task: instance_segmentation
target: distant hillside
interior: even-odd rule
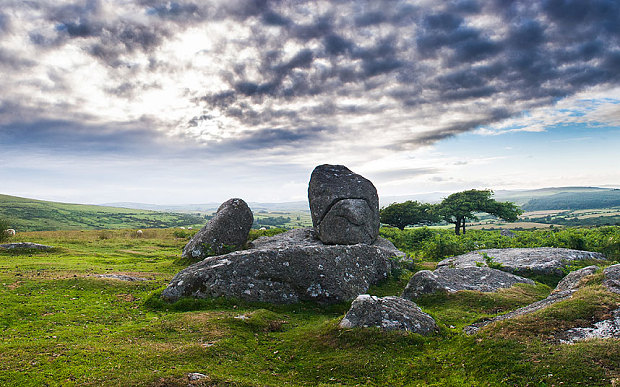
[[[526,203],[521,207],[526,211],[553,210],[571,210],[604,208],[620,206],[620,189],[607,189],[602,191],[580,192],[563,192],[539,198],[533,198]]]
[[[494,192],[494,198],[499,201],[508,201],[513,202],[521,207],[532,200],[540,198],[548,197],[559,194],[589,195],[593,193],[613,191],[609,188],[591,187],[550,187],[548,188],[530,190],[498,190]],[[592,207],[596,209],[601,207]],[[549,208],[541,208],[544,209],[551,209]]]
[[[159,228],[194,225],[201,225],[206,222],[205,218],[194,214],[182,213],[160,212],[136,209],[119,208],[91,205],[73,204],[53,202],[30,199],[6,195],[0,195],[0,217],[8,218],[13,228],[19,231],[37,231],[103,229],[142,228]]]

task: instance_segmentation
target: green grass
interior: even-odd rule
[[[209,376],[203,385],[271,386],[293,385],[444,386],[547,385],[609,385],[612,379],[620,377],[620,342],[616,340],[597,340],[571,345],[560,344],[549,339],[569,321],[582,325],[606,314],[620,299],[601,288],[601,275],[595,275],[575,298],[545,312],[511,322],[492,324],[476,336],[463,335],[461,328],[480,319],[509,311],[546,296],[551,289],[545,285],[521,285],[495,293],[462,292],[425,297],[417,303],[437,320],[441,332],[429,337],[370,329],[338,329],[338,322],[348,308],[348,303],[325,307],[310,303],[291,305],[254,304],[222,299],[199,300],[183,299],[173,304],[162,302],[158,296],[167,282],[184,266],[174,263],[187,239],[174,237],[173,229],[146,230],[142,238],[136,238],[133,230],[77,231],[21,233],[11,239],[57,246],[52,252],[23,251],[19,252],[0,251],[0,385],[15,386],[127,385],[148,386],[186,386],[188,372],[200,372]],[[398,295],[415,269],[433,265],[426,262],[419,262],[370,290],[370,294]],[[105,273],[121,273],[148,278],[142,282],[126,282],[94,277]]]
[[[163,228],[181,226],[201,226],[207,221],[202,217],[194,214],[163,212],[89,205],[61,203],[29,199],[5,195],[0,195],[0,218],[5,218],[10,222],[11,226],[19,232],[24,231],[82,230],[94,229]]]

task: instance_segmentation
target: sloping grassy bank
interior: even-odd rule
[[[522,285],[493,294],[470,292],[428,297],[419,301],[420,306],[437,320],[441,329],[435,336],[423,337],[415,334],[387,333],[374,329],[338,329],[337,324],[348,308],[348,303],[325,307],[312,304],[281,306],[242,303],[231,300],[182,300],[174,304],[163,303],[158,297],[163,287],[182,266],[174,263],[187,239],[174,237],[173,230],[146,230],[141,239],[130,231],[82,231],[21,233],[13,241],[28,241],[58,246],[51,252],[24,251],[18,252],[0,251],[0,385],[16,386],[67,385],[101,385],[188,386],[188,372],[202,372],[207,378],[191,384],[252,386],[311,385],[426,385],[447,386],[530,385],[609,385],[612,379],[620,377],[620,340],[596,340],[573,345],[560,344],[553,340],[555,332],[566,327],[558,322],[571,319],[581,326],[606,315],[620,300],[600,287],[601,276],[595,277],[574,301],[567,301],[551,311],[522,318],[515,322],[491,325],[477,336],[465,336],[462,327],[478,320],[508,311],[545,297],[551,289],[545,285]],[[399,276],[372,288],[371,293],[381,295],[400,293],[412,271],[403,269]],[[125,274],[148,279],[144,281],[128,282],[95,277],[107,273]],[[426,266],[420,255],[417,267]]]

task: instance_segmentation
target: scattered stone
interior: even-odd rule
[[[502,229],[500,234],[503,236],[507,237],[514,238],[517,236],[515,233],[510,230],[506,229]]]
[[[596,338],[602,339],[611,338],[620,338],[620,308],[612,312],[612,318],[595,323],[593,327],[581,328],[573,328],[557,336],[557,337],[561,343],[572,343],[579,341]]]
[[[379,202],[376,188],[369,180],[351,171],[343,165],[331,165],[325,164],[316,167],[312,173],[308,189],[308,195],[313,225],[321,241],[326,244],[355,244],[360,243],[371,244],[377,239],[379,230]]]
[[[368,287],[387,277],[391,269],[391,258],[396,257],[396,253],[382,242],[378,245],[357,244],[353,245],[326,245],[318,239],[315,232],[310,228],[293,230],[268,238],[259,238],[252,243],[253,249],[234,252],[225,255],[210,257],[188,267],[177,274],[161,296],[168,301],[175,301],[182,297],[219,297],[236,298],[252,302],[293,303],[304,300],[325,303],[333,303],[350,300],[367,291]]]
[[[28,249],[45,250],[49,250],[54,248],[55,247],[51,246],[39,244],[28,242],[23,242],[19,243],[15,243],[5,244],[0,245],[0,248],[11,249]]]
[[[137,230],[136,232],[136,236],[138,237],[142,237],[143,235],[143,231],[141,230]]]
[[[249,232],[253,222],[253,215],[247,204],[242,199],[234,198],[223,203],[218,209],[214,216],[190,241],[183,249],[182,257],[194,260],[201,260],[210,256],[225,254],[242,247],[246,244]]]
[[[593,265],[571,272],[563,278],[552,292],[555,293],[570,290],[574,290],[578,288],[581,280],[585,277],[589,275],[593,274],[597,271],[599,267],[595,265]]]
[[[593,274],[599,268],[596,266],[589,266],[568,274],[556,287],[547,298],[536,302],[508,313],[483,321],[470,325],[464,328],[465,333],[470,334],[474,334],[481,328],[493,322],[504,320],[532,313],[545,308],[558,302],[569,299],[579,288],[581,280],[587,276]]]
[[[616,264],[608,267],[604,270],[604,276],[603,285],[606,286],[609,291],[620,294],[620,264]]]
[[[95,276],[99,278],[114,279],[133,282],[134,281],[144,281],[148,280],[146,278],[130,276],[129,275],[117,274],[101,274]]]
[[[194,372],[187,375],[188,379],[188,380],[193,381],[200,380],[208,377],[205,375],[201,373]]]
[[[408,299],[413,299],[427,294],[431,294],[437,292],[444,292],[453,293],[462,290],[471,290],[483,292],[494,292],[502,288],[508,288],[518,283],[535,284],[532,280],[498,270],[486,267],[475,267],[453,268],[443,266],[435,271],[425,270],[419,271],[412,276],[401,297]]]
[[[541,247],[543,248],[520,248],[498,249],[488,249],[476,251],[445,259],[438,263],[438,268],[443,267],[463,268],[462,267],[488,266],[483,255],[485,252],[492,260],[492,262],[501,265],[498,269],[516,274],[525,274],[564,275],[563,269],[569,265],[577,261],[593,259],[596,260],[606,260],[605,256],[600,253],[560,248]]]
[[[378,327],[385,330],[403,330],[426,335],[436,332],[438,329],[436,322],[431,316],[425,313],[413,302],[402,298],[393,296],[380,298],[366,294],[361,294],[353,302],[349,310],[339,324],[340,328],[365,327]]]

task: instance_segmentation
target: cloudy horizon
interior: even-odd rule
[[[372,180],[382,197],[473,188],[520,189],[560,186],[620,186],[618,150],[620,146],[620,3],[612,0],[478,1],[288,1],[244,0],[211,2],[142,0],[106,1],[7,1],[0,10],[0,164],[0,194],[79,203],[138,202],[159,204],[219,202],[235,196],[253,202],[305,201],[310,173],[317,164],[343,164]]]

